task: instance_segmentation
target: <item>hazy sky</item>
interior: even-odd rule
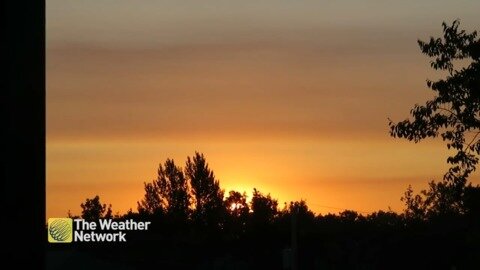
[[[461,26],[469,30],[480,29],[480,1],[286,1],[282,0],[248,1],[47,0],[47,216],[64,216],[67,210],[79,213],[79,203],[98,193],[104,202],[112,203],[115,212],[134,208],[143,195],[143,182],[153,180],[159,163],[170,157],[183,167],[187,156],[199,151],[204,153],[224,189],[250,192],[255,187],[278,198],[281,206],[286,201],[304,199],[318,213],[337,212],[336,207],[368,212],[390,207],[398,211],[403,207],[399,199],[409,183],[417,188],[424,187],[427,181],[440,178],[445,170],[447,153],[441,143],[433,141],[415,144],[389,138],[387,116],[397,121],[406,118],[413,104],[424,102],[431,95],[425,85],[425,78],[435,79],[441,75],[430,70],[427,58],[420,53],[416,40],[441,35],[441,22],[461,18]]]

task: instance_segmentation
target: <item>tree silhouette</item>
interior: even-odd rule
[[[397,228],[402,227],[404,223],[404,219],[403,216],[397,214],[397,213],[390,211],[384,211],[380,210],[380,211],[369,214],[366,218],[366,220],[376,227],[384,227]]]
[[[162,167],[161,163],[158,170],[158,176],[155,184],[158,188],[160,196],[163,205],[169,215],[174,215],[183,219],[187,218],[189,213],[190,197],[188,185],[181,168],[176,166],[172,159],[167,159]]]
[[[406,212],[400,215],[391,211],[378,211],[365,216],[353,210],[346,210],[337,214],[315,215],[303,200],[286,203],[282,211],[278,211],[278,201],[254,188],[251,202],[247,204],[247,195],[231,190],[225,199],[219,196],[224,194],[212,171],[208,166],[203,155],[197,153],[193,158],[188,158],[184,177],[181,169],[170,159],[159,166],[157,179],[144,185],[146,193],[139,203],[139,213],[135,213],[130,209],[126,214],[111,216],[111,208],[101,203],[97,196],[82,203],[82,218],[93,221],[100,218],[111,218],[119,220],[147,220],[152,222],[152,230],[129,233],[129,245],[124,249],[112,249],[112,245],[97,243],[95,249],[82,249],[82,253],[91,251],[93,256],[104,256],[123,264],[144,268],[175,269],[282,269],[282,260],[288,259],[299,269],[390,269],[394,260],[398,269],[440,269],[456,267],[460,269],[478,269],[480,232],[480,187],[469,185],[465,186],[464,213],[451,215],[426,215],[429,197],[424,193],[416,196],[410,186],[405,193],[404,200],[407,206]],[[194,222],[185,222],[178,217],[185,218],[186,209],[192,209],[194,205],[198,207],[191,217]],[[189,192],[199,197],[200,204],[193,200],[187,200]],[[197,189],[194,193],[193,182]]]
[[[157,179],[150,183],[144,183],[145,195],[141,202],[137,202],[139,212],[148,214],[159,213],[164,213],[168,215],[174,216],[183,220],[187,219],[189,215],[190,199],[189,186],[181,168],[176,166],[172,159],[167,159],[164,164],[165,165],[160,164],[157,173]]]
[[[345,210],[341,212],[340,212],[339,216],[341,220],[347,223],[354,223],[363,217],[356,212],[357,211],[349,210]]]
[[[185,171],[185,175],[190,184],[195,203],[194,218],[199,224],[217,226],[222,222],[223,213],[225,210],[223,202],[223,197],[224,191],[220,189],[219,181],[215,177],[213,172],[208,165],[203,154],[196,152],[193,158],[187,157]]]
[[[426,216],[427,209],[426,208],[427,206],[423,198],[423,197],[418,194],[414,194],[411,185],[409,185],[409,186],[405,192],[403,197],[401,199],[405,204],[406,208],[404,213],[407,219],[418,220],[424,219]],[[424,190],[422,194],[426,194]]]
[[[85,202],[80,205],[82,209],[81,217],[86,220],[91,221],[95,221],[102,218],[110,218],[112,217],[112,213],[111,204],[107,206],[106,204],[102,204],[98,195],[97,194],[94,198],[90,199],[87,198]]]
[[[229,192],[229,197],[228,195],[225,199],[225,207],[228,211],[229,215],[235,218],[236,219],[243,219],[248,216],[249,211],[249,207],[247,201],[247,197],[245,193],[241,193],[233,190]]]
[[[446,160],[451,166],[445,174],[442,182],[431,182],[428,190],[424,192],[428,213],[440,213],[452,211],[457,212],[463,212],[462,199],[468,176],[475,170],[480,152],[480,41],[477,37],[477,32],[467,33],[463,30],[458,29],[459,21],[455,20],[450,26],[443,22],[443,38],[430,38],[429,42],[417,41],[423,53],[435,59],[431,60],[431,67],[436,70],[446,71],[448,75],[443,79],[436,81],[427,80],[427,86],[436,93],[432,100],[427,101],[424,105],[415,105],[410,113],[413,118],[396,123],[390,122],[390,134],[394,137],[405,138],[411,141],[418,142],[428,137],[436,137],[440,135],[448,149],[452,149],[456,152]]]
[[[271,224],[274,220],[278,213],[278,201],[271,198],[270,193],[266,196],[264,195],[258,190],[254,187],[251,203],[252,214],[251,217],[254,224]]]
[[[247,202],[247,198],[246,194],[231,190],[228,195],[224,201],[226,211],[227,209],[226,223],[225,227],[231,231],[232,237],[239,237],[239,235],[245,232],[246,227],[248,220],[249,212],[250,208]]]
[[[144,197],[140,202],[137,202],[137,208],[139,213],[142,214],[151,215],[156,214],[163,213],[164,211],[161,198],[156,185],[154,184],[156,183],[144,183],[144,188],[145,192]]]
[[[311,221],[314,219],[315,215],[308,207],[308,206],[305,200],[302,200],[298,201],[290,202],[289,207],[288,205],[287,213],[292,214],[296,214],[298,219],[301,220],[306,220]]]

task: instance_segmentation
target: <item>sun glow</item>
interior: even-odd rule
[[[230,210],[233,211],[240,209],[243,207],[240,203],[232,203],[230,206]]]

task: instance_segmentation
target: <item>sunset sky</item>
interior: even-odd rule
[[[327,1],[245,0],[241,1],[61,0],[47,0],[47,49],[46,53],[47,109],[47,217],[65,216],[68,210],[79,215],[81,202],[98,194],[103,202],[112,203],[114,211],[136,210],[136,202],[143,197],[143,183],[155,179],[158,164],[171,157],[183,168],[186,158],[198,151],[203,152],[225,191],[234,190],[251,192],[254,187],[277,198],[281,207],[285,201],[304,199],[316,213],[335,213],[346,208],[366,213],[390,207],[397,212],[403,208],[400,199],[409,183],[417,190],[433,179],[440,180],[446,169],[447,152],[441,141],[430,140],[417,144],[389,137],[387,119],[404,120],[413,105],[427,100],[431,95],[425,84],[426,78],[435,79],[443,74],[430,70],[428,58],[420,53],[416,40],[441,35],[441,22],[461,18],[461,27],[467,30],[480,30],[480,1],[403,0]]]

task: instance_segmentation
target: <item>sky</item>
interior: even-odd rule
[[[427,78],[436,79],[445,74],[430,70],[428,58],[420,53],[416,40],[441,35],[441,23],[460,19],[462,28],[471,31],[480,28],[480,1],[444,1],[436,0],[414,1],[369,0],[359,1],[292,1],[280,0],[206,1],[47,0],[46,50],[47,124],[47,217],[62,217],[69,211],[79,215],[81,202],[98,194],[104,203],[111,203],[115,212],[125,213],[129,208],[136,210],[136,202],[143,197],[143,183],[155,179],[158,165],[170,157],[183,168],[187,157],[198,151],[204,153],[223,189],[251,192],[255,188],[278,199],[281,208],[284,202],[304,199],[312,210],[322,214],[350,209],[366,213],[382,210],[402,211],[400,198],[410,183],[417,190],[426,187],[429,180],[440,180],[447,167],[446,160],[449,154],[440,140],[428,140],[418,144],[389,137],[388,118],[397,121],[405,119],[413,105],[423,103],[433,95],[424,84]]]

